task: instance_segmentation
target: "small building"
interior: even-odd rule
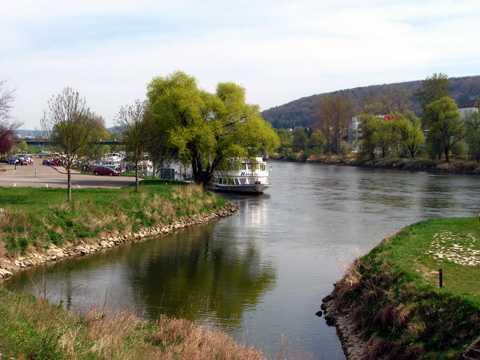
[[[466,118],[465,117],[468,112],[476,112],[479,110],[476,106],[477,104],[480,100],[480,96],[472,96],[471,95],[470,100],[462,102],[458,104],[458,109],[461,114],[462,118]]]

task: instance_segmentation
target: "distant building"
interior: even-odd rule
[[[480,96],[472,96],[471,95],[470,100],[462,102],[458,104],[458,109],[461,114],[462,118],[464,118],[468,112],[474,112],[478,111],[477,107],[476,106],[477,102],[480,100]]]
[[[362,132],[360,119],[356,116],[353,116],[348,126],[348,142],[350,145],[352,151],[360,151],[361,149],[361,144]]]

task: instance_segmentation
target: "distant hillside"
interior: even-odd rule
[[[305,127],[313,125],[317,120],[315,114],[316,104],[319,98],[330,93],[324,93],[298,99],[289,103],[266,110],[262,112],[262,117],[276,128],[294,128],[297,126],[301,126]],[[412,94],[421,87],[423,80],[392,84],[375,85],[331,92],[334,94],[338,92],[346,95],[351,98],[356,107],[356,111],[360,111],[360,100],[365,99],[366,94],[369,93],[374,97],[380,94],[388,92],[400,86]],[[450,78],[451,85],[450,92],[450,96],[456,100],[457,104],[469,100],[471,96],[476,96],[480,95],[480,76],[467,76],[469,77]],[[412,97],[407,108],[413,111],[419,116],[423,115],[418,99]]]

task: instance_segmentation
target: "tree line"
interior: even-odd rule
[[[200,88],[195,78],[181,71],[177,71],[169,75],[156,77],[148,84],[146,98],[121,107],[115,117],[116,135],[124,144],[128,160],[136,166],[136,188],[138,192],[138,164],[146,158],[157,164],[178,162],[192,169],[193,179],[197,184],[208,185],[211,181],[215,170],[235,166],[243,158],[267,157],[271,152],[280,146],[279,137],[270,124],[264,121],[259,110],[259,106],[245,103],[246,93],[244,88],[232,82],[217,83],[216,93],[210,93]],[[91,144],[106,136],[105,121],[88,107],[85,99],[74,89],[67,87],[59,94],[52,96],[40,122],[44,134],[47,134],[51,147],[62,156],[68,179],[68,201],[71,201],[71,171],[78,159],[90,155],[95,147]],[[6,106],[0,103],[0,138],[7,138],[20,125],[11,121],[10,111],[13,99],[13,92],[3,92]]]
[[[306,158],[312,153],[322,154],[343,155],[350,151],[347,142],[349,124],[355,114],[359,124],[361,155],[365,157],[386,156],[391,153],[401,157],[415,158],[419,154],[429,155],[433,159],[444,159],[449,163],[451,154],[469,154],[480,162],[480,121],[477,101],[477,111],[468,112],[463,119],[455,101],[449,96],[450,80],[446,74],[434,74],[425,79],[420,87],[414,94],[410,94],[400,87],[393,88],[388,92],[374,97],[367,93],[360,103],[361,109],[357,114],[354,110],[355,105],[349,97],[339,92],[319,97],[316,103],[316,121],[311,127],[296,127],[293,131],[277,130],[282,142],[280,153],[288,157],[288,152],[303,152],[302,156]],[[423,117],[419,118],[413,111],[409,110],[408,105],[412,96],[419,98],[422,109]]]

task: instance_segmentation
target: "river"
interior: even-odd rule
[[[126,245],[80,259],[64,261],[19,273],[4,284],[7,288],[19,291],[30,291],[81,313],[91,306],[108,307],[112,312],[126,307],[145,319],[155,319],[160,314],[186,318],[223,329],[239,340],[263,350],[266,356],[275,357],[285,342],[287,352],[301,354],[310,359],[345,359],[335,329],[326,325],[325,320],[314,315],[320,308],[322,298],[331,292],[334,282],[341,278],[347,265],[355,258],[367,252],[385,237],[412,223],[431,218],[478,216],[480,211],[480,176],[447,175],[280,162],[270,161],[272,189],[260,197],[224,195],[241,208],[234,215],[214,223],[164,237]]]

